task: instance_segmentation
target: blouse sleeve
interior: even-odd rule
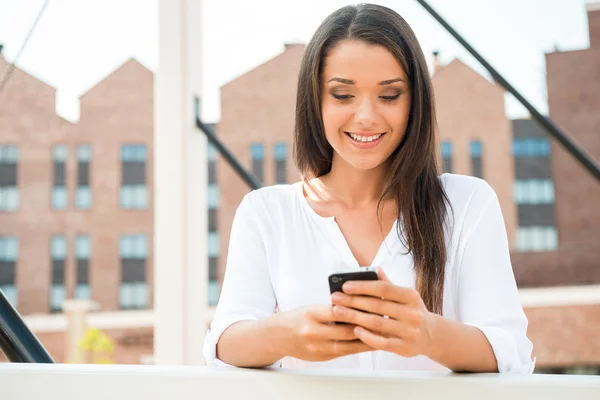
[[[272,315],[276,308],[276,299],[271,282],[263,240],[257,222],[257,217],[251,203],[251,194],[245,196],[237,210],[233,221],[228,251],[225,276],[221,293],[214,318],[207,333],[204,344],[203,351],[207,365],[214,366],[228,366],[216,357],[216,349],[217,343],[223,332],[232,325],[238,322],[246,320],[255,320]],[[271,366],[280,366],[279,361]]]
[[[458,290],[458,304],[461,322],[474,326],[481,330],[487,338],[494,352],[499,373],[532,373],[535,361],[531,359],[533,345],[526,335],[528,322],[520,302],[517,287],[512,268],[506,230],[499,202],[495,192],[486,184],[489,193],[480,212],[473,221],[465,239],[462,256],[459,261]]]

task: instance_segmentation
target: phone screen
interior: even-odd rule
[[[378,275],[376,271],[372,270],[366,270],[364,271],[360,271],[340,273],[334,273],[329,276],[329,283],[330,291],[333,295],[334,292],[342,292],[342,287],[345,282],[355,280],[379,280]]]

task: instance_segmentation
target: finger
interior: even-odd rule
[[[335,317],[333,313],[331,305],[316,305],[308,308],[306,310],[310,317],[316,321],[323,323],[335,321]]]
[[[358,339],[354,332],[355,325],[345,324],[336,324],[328,325],[322,324],[318,329],[320,335],[323,339],[337,341],[352,341]]]
[[[334,313],[338,321],[347,323],[353,325],[363,327],[372,331],[380,333],[386,336],[411,337],[415,333],[411,323],[407,321],[400,321],[390,318],[385,318],[384,316],[373,314],[336,305],[334,308]]]
[[[331,299],[333,305],[338,305],[343,306],[381,315],[388,315],[395,310],[393,310],[395,306],[401,306],[403,305],[371,296],[353,295],[348,295],[338,292],[332,295]]]
[[[355,334],[359,337],[360,341],[366,344],[370,347],[379,350],[394,352],[398,353],[401,352],[405,342],[401,339],[396,337],[386,337],[372,332],[364,328],[360,327],[355,327]]]
[[[382,298],[403,304],[412,304],[417,303],[420,298],[418,292],[413,289],[397,286],[389,282],[381,280],[375,281],[349,281],[343,284],[343,292],[347,294],[358,295],[364,295]]]
[[[388,278],[383,269],[378,269],[378,275],[380,279],[380,280],[391,283],[391,280]]]
[[[357,339],[350,342],[339,342],[333,341],[329,343],[329,351],[331,355],[338,357],[369,351],[373,351],[374,349],[363,341]]]
[[[332,295],[332,303],[335,305],[345,306],[345,307],[364,311],[370,313],[389,317],[400,321],[407,320],[413,320],[413,314],[416,312],[409,306],[391,301],[369,296],[347,295],[339,292]]]

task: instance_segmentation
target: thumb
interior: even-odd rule
[[[383,269],[379,269],[378,272],[378,273],[380,280],[390,283],[391,283],[390,279],[388,277],[385,273]]]

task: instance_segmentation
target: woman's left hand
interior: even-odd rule
[[[376,281],[356,281],[346,282],[343,287],[344,294],[337,292],[332,295],[332,302],[334,306],[334,313],[339,321],[355,325],[355,334],[363,342],[373,348],[392,352],[402,356],[409,357],[420,355],[427,355],[432,342],[432,335],[434,320],[436,315],[428,311],[419,294],[416,290],[397,286],[391,283],[381,269],[379,273],[380,279]]]

